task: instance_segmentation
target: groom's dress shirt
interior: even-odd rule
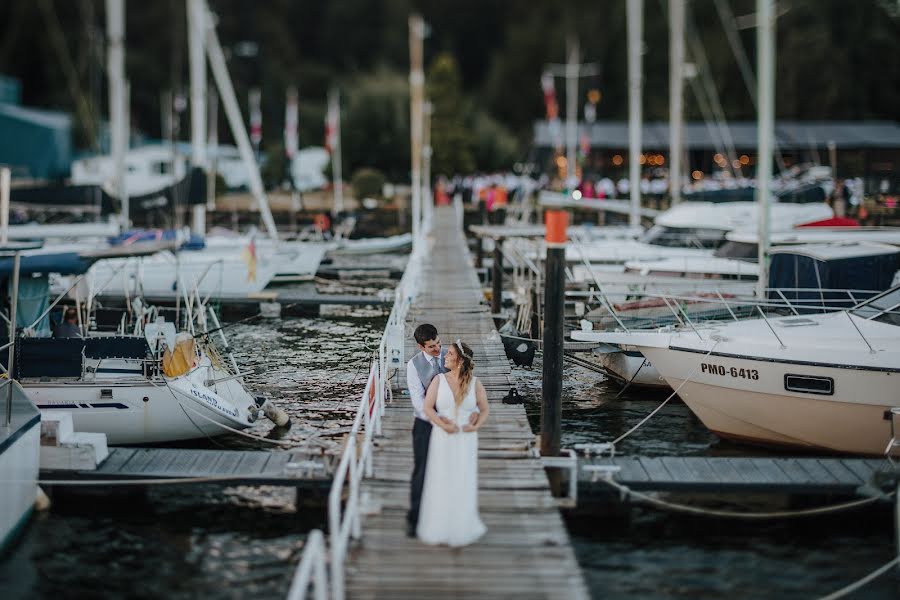
[[[422,383],[422,379],[430,379],[441,372],[440,363],[440,357],[435,357],[425,354],[425,358],[433,372],[420,375],[414,363],[414,359],[408,360],[407,371],[407,382],[414,411],[416,417],[424,421],[429,421],[423,409],[427,390]]]

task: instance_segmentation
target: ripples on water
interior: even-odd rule
[[[660,598],[811,599],[836,591],[891,560],[898,550],[894,538],[895,527],[890,504],[827,517],[789,521],[750,523],[702,517],[685,517],[639,507],[607,517],[589,509],[566,513],[566,523],[593,598]],[[632,427],[664,401],[668,394],[631,389],[615,400],[619,387],[594,373],[566,363],[562,406],[562,446],[611,441]],[[729,456],[772,455],[769,451],[723,442],[710,433],[684,404],[675,399],[616,447],[618,452],[632,455]],[[526,411],[535,432],[540,429],[541,365],[539,358],[532,369],[513,367],[519,390],[527,397]],[[900,579],[894,569],[849,598],[900,599]]]

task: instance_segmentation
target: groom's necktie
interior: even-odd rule
[[[434,373],[434,376],[440,375],[441,371],[439,364],[439,359],[435,357],[434,356],[431,360],[432,365],[432,369]]]

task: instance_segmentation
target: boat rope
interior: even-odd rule
[[[764,520],[818,516],[840,512],[857,508],[878,502],[893,496],[894,492],[826,506],[790,511],[746,512],[704,508],[666,501],[631,489],[607,477],[603,477],[598,480],[612,487],[618,491],[625,497],[633,498],[650,505],[675,512],[704,516],[730,518],[748,520]]]
[[[649,364],[646,358],[644,358],[641,364],[632,376],[622,387],[613,400],[617,400],[626,392],[638,375],[645,365]]]
[[[610,443],[613,447],[642,426],[646,422],[662,409],[681,389],[693,376],[702,363],[702,359],[695,364],[695,365],[688,375],[660,405],[633,427],[621,435]],[[707,358],[718,344],[717,340],[702,358]]]
[[[882,575],[896,565],[900,563],[900,556],[896,556],[895,558],[862,578],[830,594],[821,597],[819,600],[836,600],[850,594]]]
[[[189,410],[198,416],[232,433],[248,438],[263,442],[292,448],[301,446],[301,442],[289,440],[275,440],[236,429],[215,420],[203,414],[192,407],[183,405],[180,401],[179,406],[184,410]],[[304,442],[307,446],[320,433],[315,430],[312,435]]]

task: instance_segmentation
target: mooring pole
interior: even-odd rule
[[[568,213],[560,210],[546,210],[546,230],[545,239],[547,248],[544,311],[542,403],[541,418],[541,455],[548,457],[559,457],[561,441],[561,405],[563,366],[563,335],[566,231],[568,223]],[[552,469],[548,474],[551,489],[557,497],[561,492],[561,475],[559,469]]]
[[[491,309],[492,313],[495,317],[501,313],[502,309],[503,271],[503,261],[502,246],[503,238],[496,238],[494,242],[492,272],[492,288]]]

